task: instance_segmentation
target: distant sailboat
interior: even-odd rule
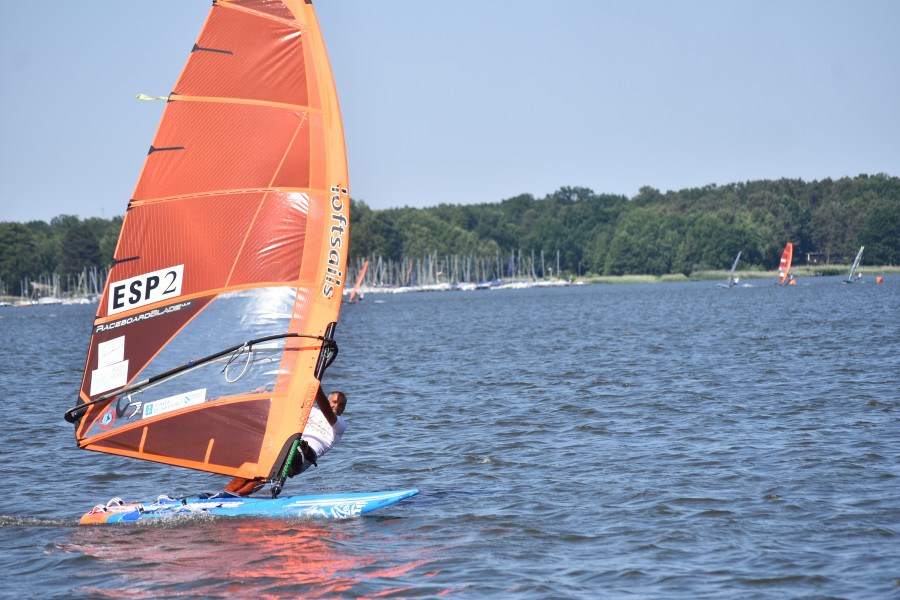
[[[732,266],[725,284],[717,284],[718,287],[726,288],[730,288],[734,286],[740,280],[734,277],[734,273],[737,265],[739,261],[741,255],[741,251],[739,251],[736,257]]]
[[[788,282],[790,267],[791,269],[793,247],[791,242],[788,242],[785,247],[780,260],[779,269],[779,281],[775,282],[778,285],[784,286]]]
[[[366,260],[361,268],[360,272],[353,289],[348,299],[348,303],[358,303],[362,298],[361,294],[357,299],[357,294],[360,287],[363,281],[369,262],[370,261]]]
[[[861,246],[855,259],[853,263],[847,279],[844,280],[844,283],[854,283],[862,276],[856,272],[858,267],[864,250],[864,246]]]

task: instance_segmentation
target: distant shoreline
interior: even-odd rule
[[[656,283],[686,281],[715,281],[727,279],[729,270],[706,270],[693,272],[690,277],[680,274],[668,274],[659,276],[649,275],[595,276],[585,276],[572,281],[578,281],[588,284],[645,283]],[[791,268],[791,274],[798,278],[829,276],[846,276],[849,271],[849,266],[839,266],[826,265],[822,266],[795,266]],[[864,266],[857,270],[864,277],[872,277],[888,274],[900,274],[900,266]],[[775,279],[779,276],[777,270],[765,271],[748,270],[735,272],[735,276],[741,280],[748,280]]]
[[[613,276],[586,276],[571,279],[572,285],[594,285],[617,284],[683,282],[692,281],[717,281],[726,279],[728,275],[728,270],[695,271],[690,277],[680,274],[669,274],[658,276],[654,275],[640,274]],[[810,277],[829,276],[846,276],[849,270],[846,266],[800,266],[791,268],[791,274],[798,279]],[[857,270],[864,277],[873,278],[880,275],[892,274],[900,274],[900,266],[864,266]],[[741,280],[762,280],[769,279],[773,280],[777,278],[777,271],[736,271],[735,275]],[[13,304],[22,300],[19,296],[0,296],[0,302]],[[369,288],[365,291],[372,294],[381,291],[389,291],[390,287],[383,290]]]

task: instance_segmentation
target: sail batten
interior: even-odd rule
[[[173,93],[170,97],[170,102],[195,102],[215,104],[215,103],[245,105],[267,107],[313,114],[323,114],[324,110],[316,109],[303,105],[272,101],[266,101],[257,99],[237,98],[227,98],[216,96],[195,96]]]
[[[199,192],[181,195],[176,195],[138,200],[132,200],[130,204],[131,208],[135,208],[159,203],[206,198],[210,196],[253,194],[286,193],[303,194],[307,195],[316,190],[306,187],[304,188],[280,186],[274,187],[238,188],[226,189],[206,190]],[[124,262],[120,260],[116,262]]]
[[[98,308],[78,403],[66,416],[75,422],[78,447],[190,468],[246,477],[270,477],[286,445],[302,431],[318,388],[323,366],[333,359],[332,341],[326,338],[337,322],[346,269],[349,203],[346,157],[337,97],[323,41],[312,6],[302,0],[216,0],[166,106],[126,212],[111,274]]]

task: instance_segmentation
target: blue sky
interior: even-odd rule
[[[495,202],[526,192],[541,197],[563,186],[584,186],[599,192],[634,196],[643,185],[664,191],[759,179],[800,178],[806,181],[881,172],[900,176],[900,3],[893,0],[696,1],[498,0],[470,3],[407,0],[316,0],[316,8],[329,51],[342,108],[353,197],[375,208]],[[0,148],[0,221],[48,220],[57,214],[110,217],[125,211],[164,105],[134,99],[138,92],[160,97],[171,91],[209,10],[210,0],[90,1],[49,0],[39,3],[3,1],[0,25],[0,81],[3,85]]]

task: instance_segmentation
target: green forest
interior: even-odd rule
[[[351,211],[351,257],[383,257],[394,261],[431,255],[444,256],[504,257],[515,251],[541,251],[554,258],[559,253],[561,271],[574,276],[681,273],[688,276],[694,271],[729,268],[739,250],[743,269],[775,270],[786,242],[794,243],[794,262],[805,263],[807,253],[838,254],[851,261],[861,244],[866,246],[863,265],[900,265],[900,178],[880,175],[809,182],[785,179],[708,186],[664,193],[646,186],[634,198],[597,193],[585,188],[562,188],[540,200],[527,193],[492,204],[446,205],[423,209],[403,208],[375,211],[356,201]]]
[[[111,265],[123,218],[119,216],[108,219],[94,217],[82,220],[72,215],[59,215],[48,222],[37,220],[26,223],[0,222],[0,295],[20,296],[33,294],[34,290],[30,285],[25,293],[26,282],[51,281],[54,275],[58,277],[63,292],[68,292],[80,274],[92,268],[107,269]]]
[[[644,186],[635,197],[595,193],[588,188],[564,187],[540,199],[526,193],[494,203],[374,210],[358,199],[351,202],[350,261],[379,258],[398,263],[430,257],[461,257],[466,260],[499,263],[518,251],[522,255],[543,252],[568,276],[649,274],[659,275],[729,268],[739,250],[743,269],[775,270],[786,241],[794,243],[794,263],[805,264],[807,252],[851,261],[860,245],[866,246],[863,265],[900,265],[900,178],[880,174],[808,182],[797,179],[764,180],[665,192]],[[123,217],[82,219],[63,214],[50,221],[0,222],[0,294],[22,295],[25,278],[33,281],[57,274],[64,290],[86,268],[110,266]]]

